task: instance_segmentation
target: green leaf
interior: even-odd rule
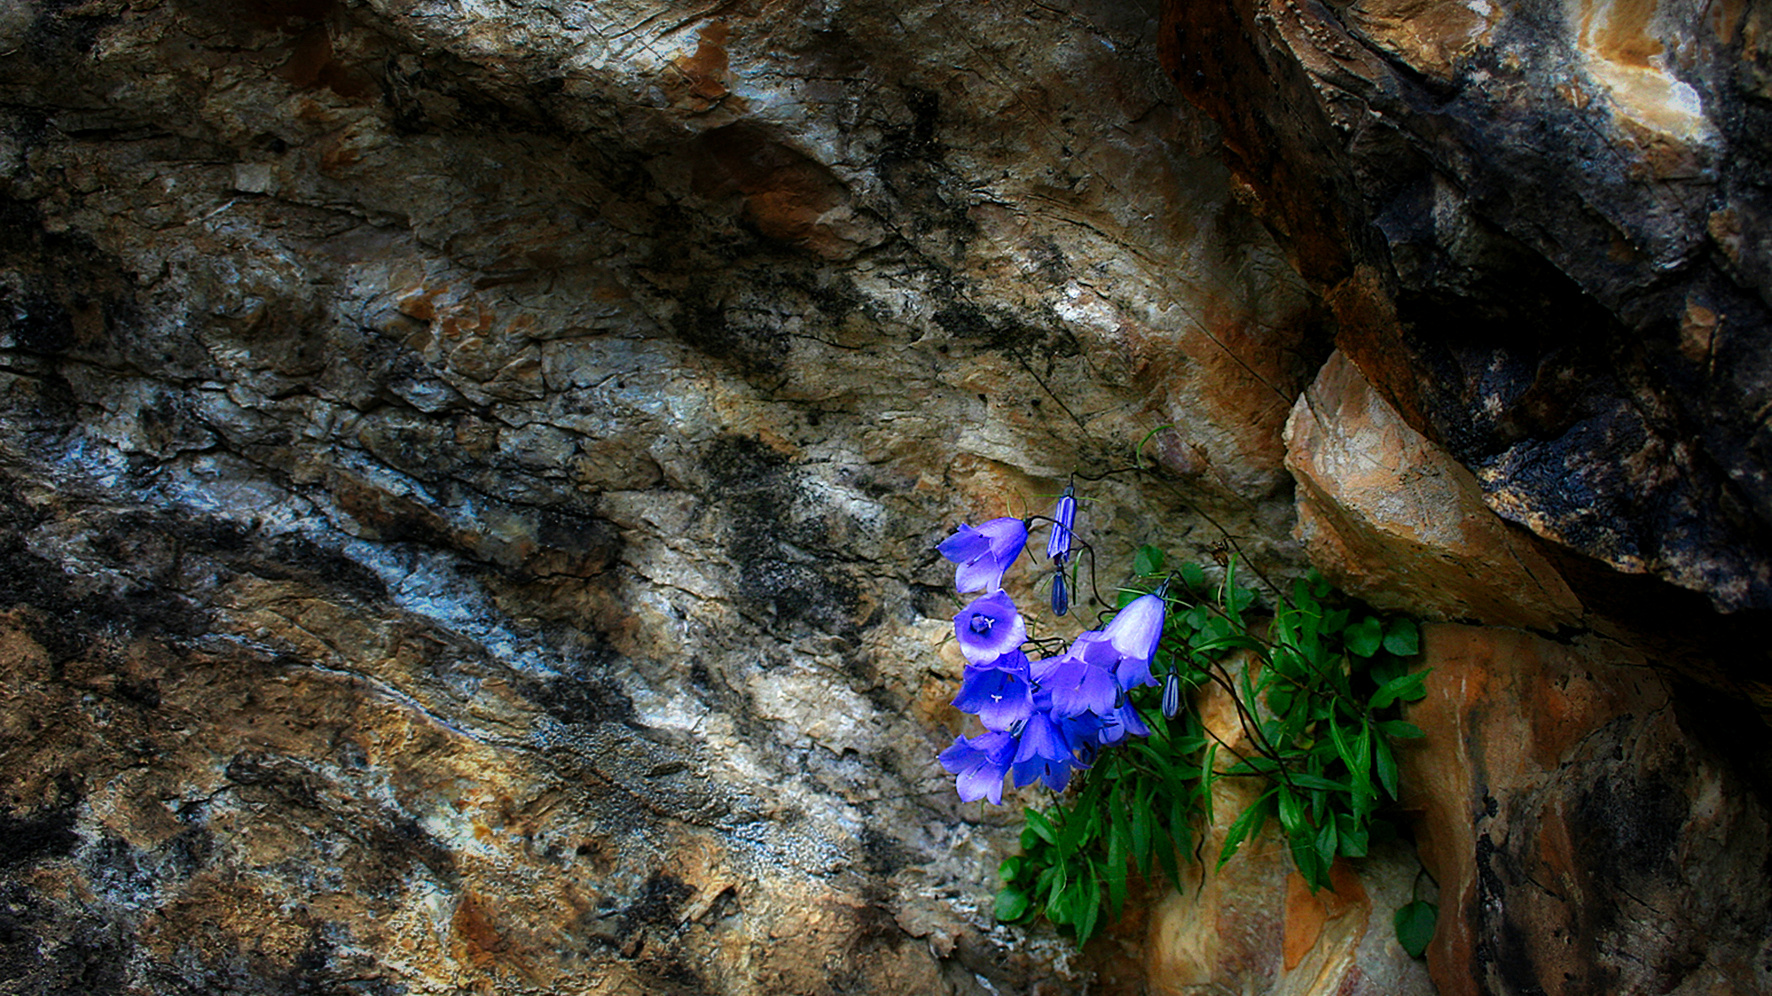
[[[1348,815],[1344,815],[1338,818],[1340,845],[1340,853],[1346,857],[1355,858],[1365,857],[1369,849],[1369,832],[1360,820]]]
[[[1376,764],[1376,772],[1382,785],[1389,796],[1394,799],[1398,799],[1398,775],[1396,761],[1387,740],[1380,738],[1375,742]]]
[[[1331,820],[1326,820],[1316,835],[1316,852],[1321,865],[1326,868],[1332,863],[1339,845],[1339,836],[1335,822]]]
[[[1432,940],[1437,924],[1437,906],[1426,901],[1418,900],[1407,904],[1397,910],[1393,918],[1393,924],[1399,944],[1413,958],[1421,958]]]
[[[1283,829],[1289,836],[1299,833],[1305,826],[1304,814],[1302,804],[1296,793],[1285,787],[1280,787],[1277,797],[1279,818]]]
[[[1419,647],[1418,631],[1414,622],[1407,618],[1398,618],[1393,620],[1386,629],[1383,641],[1384,650],[1401,657],[1409,657],[1418,653]]]
[[[1288,776],[1293,784],[1297,787],[1316,792],[1345,793],[1350,791],[1350,785],[1308,772],[1293,772]]]
[[[1098,923],[1101,904],[1101,890],[1092,869],[1086,874],[1084,884],[1086,888],[1081,905],[1077,928],[1077,941],[1079,948],[1092,936]]]
[[[1360,657],[1369,658],[1376,654],[1382,645],[1383,637],[1382,626],[1377,618],[1368,616],[1347,628],[1343,635],[1349,652]]]
[[[1141,576],[1152,576],[1162,572],[1166,558],[1163,549],[1147,544],[1139,547],[1133,558],[1133,568],[1135,573]]]
[[[1423,684],[1429,672],[1425,670],[1399,676],[1385,683],[1371,697],[1369,704],[1373,710],[1383,709],[1396,700],[1414,701],[1424,697],[1426,693]]]
[[[1271,789],[1242,812],[1227,830],[1226,836],[1217,865],[1218,870],[1233,856],[1246,838],[1259,831],[1266,819],[1267,801],[1275,790]]]
[[[1182,580],[1191,591],[1204,591],[1207,585],[1206,575],[1198,564],[1190,562],[1182,565],[1180,569],[1180,575]]]
[[[1048,843],[1056,843],[1057,837],[1057,832],[1050,820],[1043,814],[1031,808],[1027,808],[1024,812],[1028,828],[1033,830],[1038,837]]]
[[[1001,923],[1009,923],[1020,919],[1030,911],[1032,904],[1030,897],[1022,891],[1006,887],[997,894],[994,910],[996,920]]]
[[[1327,885],[1326,867],[1320,861],[1313,837],[1308,831],[1288,837],[1289,848],[1295,867],[1310,889],[1313,894]]]
[[[1025,857],[1021,855],[1016,855],[1004,860],[999,867],[999,876],[1004,883],[1013,883],[1021,872],[1026,861]]]
[[[1151,809],[1141,800],[1136,798],[1132,801],[1131,824],[1131,845],[1133,859],[1141,874],[1150,875],[1151,869],[1153,827]]]
[[[1378,728],[1384,735],[1396,739],[1410,739],[1421,738],[1425,736],[1424,732],[1418,727],[1413,724],[1400,720],[1386,720],[1378,723]]]

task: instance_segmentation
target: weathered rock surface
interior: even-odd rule
[[[45,2],[0,11],[0,468],[4,478],[4,833],[2,987],[17,992],[960,992],[1073,989],[1061,944],[995,928],[988,914],[1002,818],[960,806],[933,756],[952,734],[958,661],[937,653],[952,605],[951,575],[930,547],[955,521],[1033,509],[1076,471],[1123,467],[1140,438],[1160,475],[1100,483],[1085,529],[1106,560],[1147,539],[1202,559],[1226,544],[1277,567],[1298,562],[1279,427],[1312,367],[1317,307],[1253,219],[1156,67],[1152,18],[1117,4],[978,13],[890,2],[814,7],[181,0]]]
[[[1768,10],[1761,4],[1590,1],[1565,4],[1254,0],[1202,4],[1173,0],[1165,5],[1164,60],[1179,88],[1221,126],[1228,160],[1258,211],[1335,315],[1337,345],[1408,420],[1476,474],[1490,507],[1537,534],[1624,572],[1646,573],[1703,593],[1724,610],[1772,608],[1772,464],[1764,412],[1772,396],[1772,277],[1765,180],[1772,155]]]
[[[930,548],[955,521],[1038,509],[1070,474],[1127,466],[1137,443],[1151,472],[1094,483],[1083,526],[1105,575],[1140,541],[1201,561],[1235,552],[1282,579],[1312,555],[1362,593],[1403,610],[1557,632],[1567,645],[1503,630],[1437,629],[1443,667],[1422,787],[1424,857],[1445,888],[1447,923],[1431,962],[1444,991],[1527,992],[1575,983],[1767,986],[1751,935],[1764,930],[1767,797],[1758,738],[1692,713],[1733,708],[1640,664],[1751,695],[1753,609],[1767,607],[1766,323],[1764,12],[1614,6],[1565,14],[1429,3],[1169,5],[1166,32],[1138,5],[975,7],[868,0],[797,7],[404,0],[19,0],[0,9],[0,902],[0,989],[10,993],[946,993],[1083,991],[1093,963],[1117,986],[1197,984],[1286,993],[1426,991],[1385,928],[1415,869],[1404,852],[1339,872],[1348,888],[1311,898],[1261,846],[1189,895],[1153,896],[1108,950],[1075,961],[1056,937],[995,927],[987,910],[1008,817],[959,805],[933,755],[954,733],[951,573]],[[1587,682],[1567,723],[1535,682]],[[1736,642],[1668,639],[1673,611]],[[1587,846],[1637,847],[1645,867],[1605,864]],[[1457,699],[1492,671],[1496,702]]]
[[[1427,958],[1439,993],[1744,993],[1772,991],[1772,898],[1767,871],[1772,835],[1762,724],[1745,705],[1675,687],[1639,654],[1614,642],[1589,637],[1562,644],[1516,631],[1435,623],[1424,630],[1424,664],[1434,668],[1428,696],[1408,713],[1428,735],[1400,755],[1408,804],[1420,808],[1417,842],[1423,862],[1439,881],[1442,922]]]
[[[1343,996],[1422,996],[1436,992],[1424,965],[1407,957],[1397,943],[1391,921],[1397,909],[1412,900],[1420,867],[1404,844],[1382,845],[1357,867],[1342,860],[1332,867],[1331,887],[1313,894],[1292,867],[1284,838],[1271,830],[1244,845],[1223,869],[1211,870],[1232,822],[1260,793],[1260,787],[1240,778],[1224,778],[1213,785],[1213,824],[1206,829],[1200,851],[1206,861],[1189,867],[1189,883],[1154,900],[1145,920],[1143,992],[1156,996],[1182,996],[1203,992],[1246,991],[1281,996],[1334,993]],[[1240,753],[1252,752],[1251,738],[1239,722],[1234,707],[1220,689],[1212,686],[1200,701],[1201,715],[1216,737]]]
[[[1552,631],[1581,622],[1584,609],[1567,584],[1532,542],[1485,505],[1479,483],[1461,464],[1406,424],[1342,353],[1335,353],[1295,404],[1286,432],[1289,466],[1298,481],[1299,533],[1314,564],[1337,585],[1377,606],[1445,619],[1476,619],[1498,625]]]

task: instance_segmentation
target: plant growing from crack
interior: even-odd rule
[[[1052,517],[1004,518],[960,528],[937,548],[956,568],[956,590],[982,593],[955,615],[955,636],[968,662],[954,705],[978,718],[985,732],[957,740],[939,756],[963,800],[1000,804],[1006,776],[1019,788],[1040,781],[1057,794],[1047,809],[1026,808],[1020,853],[1003,862],[995,915],[1006,923],[1042,916],[1084,943],[1102,926],[1104,910],[1120,915],[1134,874],[1182,885],[1182,860],[1199,857],[1218,779],[1252,779],[1260,793],[1230,824],[1216,861],[1220,868],[1271,819],[1278,822],[1294,866],[1313,892],[1328,885],[1334,860],[1362,858],[1374,843],[1396,832],[1380,811],[1399,791],[1394,742],[1423,735],[1398,715],[1401,703],[1423,698],[1426,672],[1407,670],[1418,649],[1417,628],[1407,617],[1387,618],[1336,592],[1315,572],[1297,580],[1268,614],[1255,612],[1255,593],[1239,584],[1234,556],[1216,581],[1195,563],[1169,567],[1163,550],[1144,545],[1133,558],[1132,575],[1092,628],[1070,641],[1034,636],[1000,581],[1025,548],[1031,524],[1048,521],[1052,610],[1065,616],[1079,578],[1074,487],[1065,488]],[[1201,719],[1193,691],[1215,685],[1232,703],[1243,736],[1225,739]],[[1419,900],[1398,913],[1395,927],[1405,950],[1418,958],[1433,930],[1433,908]]]

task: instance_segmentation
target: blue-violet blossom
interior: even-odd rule
[[[1003,778],[1009,773],[1017,747],[1016,738],[1006,732],[992,731],[972,738],[959,738],[939,756],[939,761],[946,770],[957,776],[956,788],[961,799],[967,802],[988,799],[994,805],[1002,805]]]
[[[1002,655],[1019,648],[1026,638],[1025,623],[1009,597],[1001,588],[992,594],[981,596],[966,605],[954,619],[955,630],[962,652],[974,665],[989,665]]]
[[[1030,661],[1021,650],[1010,650],[991,663],[982,665],[967,664],[962,685],[953,702],[954,706],[964,712],[977,715],[987,729],[993,731],[1007,731],[1027,721],[1034,708],[1033,689],[1029,675]]]
[[[1138,597],[1124,607],[1105,627],[1104,632],[1110,642],[1122,657],[1148,662],[1153,657],[1162,635],[1166,608],[1165,596],[1160,591]]]
[[[1028,530],[1024,520],[1011,517],[1002,517],[987,521],[976,528],[963,524],[949,537],[937,546],[937,550],[945,559],[958,565],[956,572],[956,591],[962,593],[991,589],[999,586],[1003,574],[1020,554],[1026,543]]]

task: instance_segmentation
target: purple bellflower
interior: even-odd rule
[[[1020,554],[1026,543],[1028,530],[1024,520],[1011,517],[1002,517],[987,521],[976,528],[963,524],[949,537],[937,546],[937,550],[945,559],[958,565],[956,573],[956,592],[990,591],[999,586],[1003,574]]]
[[[955,631],[963,654],[975,665],[989,665],[1002,655],[1019,648],[1026,638],[1025,623],[1008,595],[999,589],[992,594],[981,596],[966,605],[955,618]]]
[[[1160,591],[1138,597],[1128,604],[1109,622],[1103,631],[1114,648],[1122,657],[1147,662],[1146,673],[1148,677],[1148,663],[1154,655],[1162,635],[1166,610],[1166,600]]]
[[[1118,662],[1117,655],[1102,633],[1093,631],[1080,635],[1063,655],[1040,661],[1033,669],[1034,679],[1050,697],[1052,715],[1064,718],[1090,713],[1100,716],[1110,713],[1121,694],[1121,686],[1116,682],[1113,669]]]
[[[939,756],[939,761],[948,772],[956,775],[956,788],[961,800],[968,802],[987,799],[994,805],[1001,805],[1004,778],[1010,771],[1017,748],[1016,738],[1007,732],[991,731],[972,738],[959,738]]]
[[[1148,737],[1150,732],[1135,707],[1122,696],[1118,708],[1114,709],[1110,715],[1103,717],[1099,737],[1100,744],[1107,745],[1118,743],[1128,735]]]
[[[1067,784],[1072,768],[1078,767],[1076,747],[1063,723],[1042,710],[1036,709],[1021,733],[1019,744],[1014,754],[1011,769],[1018,789],[1037,780],[1044,781],[1053,791],[1062,791]]]
[[[966,665],[962,686],[953,701],[954,706],[964,712],[977,715],[987,729],[993,731],[1007,731],[1028,720],[1034,708],[1033,689],[1029,676],[1030,662],[1026,655],[1017,649],[1003,654],[988,665]]]

